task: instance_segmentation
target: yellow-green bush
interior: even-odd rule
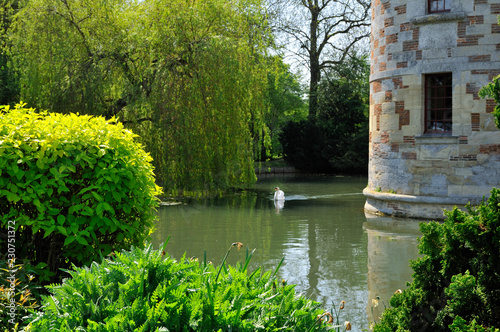
[[[15,224],[15,257],[27,259],[41,272],[42,281],[46,281],[55,274],[60,273],[60,268],[69,268],[72,263],[80,265],[89,263],[110,252],[135,245],[141,246],[152,228],[155,217],[156,196],[161,190],[155,184],[151,158],[134,139],[135,135],[113,119],[108,121],[100,117],[81,116],[76,114],[63,115],[55,113],[39,112],[19,104],[14,108],[0,106],[0,220],[3,228]],[[3,253],[7,250],[6,240],[0,240]]]

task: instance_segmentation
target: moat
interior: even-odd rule
[[[371,217],[365,214],[363,208],[366,198],[361,194],[367,183],[367,179],[363,177],[343,177],[275,175],[261,178],[251,191],[228,197],[161,207],[158,212],[159,218],[156,231],[152,236],[155,247],[171,235],[167,248],[170,255],[178,259],[184,256],[202,258],[206,249],[208,260],[218,265],[232,242],[242,242],[245,247],[240,251],[233,249],[228,258],[230,265],[245,259],[246,249],[255,250],[250,266],[251,271],[261,266],[266,270],[274,270],[284,256],[284,262],[279,271],[279,276],[289,283],[298,285],[296,290],[322,303],[326,309],[345,300],[346,305],[340,316],[341,321],[348,320],[353,324],[353,332],[368,329],[370,322],[381,313],[382,302],[372,311],[372,299],[378,296],[388,305],[389,298],[398,289],[403,289],[412,272],[408,265],[408,261],[417,257],[418,221],[412,220]],[[285,193],[286,199],[282,208],[272,200],[275,186],[280,187]]]

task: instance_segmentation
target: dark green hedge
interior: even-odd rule
[[[409,288],[401,293],[395,294],[390,301],[392,307],[384,312],[381,322],[375,327],[374,332],[387,331],[497,331],[500,326],[500,189],[492,189],[490,198],[475,208],[469,206],[467,212],[456,209],[447,212],[447,218],[444,223],[421,223],[420,227],[423,234],[419,244],[419,251],[423,256],[411,263],[414,279]]]

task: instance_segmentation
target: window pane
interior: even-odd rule
[[[430,4],[430,12],[434,12],[437,11],[437,2],[433,1]]]
[[[451,133],[452,127],[452,78],[451,74],[434,74],[432,75],[426,75],[425,80],[426,101],[425,102],[425,132],[430,133]]]

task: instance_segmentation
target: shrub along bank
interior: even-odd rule
[[[98,260],[101,254],[106,255],[114,250],[142,244],[154,226],[156,197],[161,190],[155,185],[151,158],[134,139],[135,135],[113,120],[107,121],[101,117],[80,116],[75,114],[64,115],[56,113],[36,112],[19,104],[11,110],[7,105],[0,108],[0,222],[4,229],[14,225],[15,237],[15,257],[26,259],[38,268],[41,281],[46,281],[60,272],[59,268],[69,268],[73,263],[79,266]],[[0,238],[2,253],[7,253],[7,241]]]
[[[447,218],[444,223],[421,223],[420,229],[423,234],[419,244],[419,251],[423,256],[411,263],[414,279],[407,290],[394,295],[390,300],[391,308],[384,311],[381,321],[375,328],[375,332],[388,331],[457,331],[499,331],[500,325],[500,189],[493,189],[487,203],[483,202],[477,207],[469,207],[467,212],[456,209],[446,212]]]

